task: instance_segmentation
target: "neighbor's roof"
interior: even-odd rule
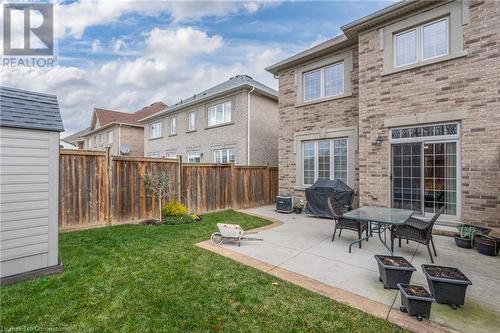
[[[64,130],[56,95],[52,95],[4,87],[0,87],[0,125],[3,127],[10,127],[42,130],[63,132]]]
[[[139,121],[143,121],[147,120],[188,107],[209,99],[226,94],[230,92],[246,88],[250,89],[254,88],[266,96],[277,99],[277,91],[255,80],[247,75],[238,75],[213,87],[179,102],[170,107],[168,107],[163,111],[154,114],[149,116],[144,117]]]
[[[84,140],[83,136],[90,131],[90,127],[88,127],[84,129],[66,137],[61,139],[62,140],[66,142],[71,143],[79,141],[84,141]]]
[[[359,32],[373,27],[388,20],[396,18],[420,8],[432,5],[438,5],[445,2],[443,1],[403,0],[359,19],[341,26],[342,34],[319,44],[266,68],[266,70],[274,74],[304,62],[336,51],[348,46],[356,44],[357,38]]]

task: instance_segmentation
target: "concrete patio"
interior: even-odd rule
[[[293,214],[278,214],[271,205],[242,211],[250,214],[281,221],[283,224],[258,232],[265,241],[243,241],[240,248],[231,242],[221,245],[224,249],[266,264],[264,270],[272,274],[273,269],[285,270],[358,296],[358,300],[368,299],[379,305],[379,316],[389,318],[395,316],[401,320],[400,311],[400,297],[396,290],[386,290],[378,280],[378,267],[372,255],[388,253],[377,237],[371,238],[368,242],[364,241],[360,250],[355,244],[351,254],[347,253],[349,243],[356,239],[356,233],[345,230],[332,244],[333,221]],[[500,283],[500,260],[496,257],[489,257],[479,254],[474,250],[461,249],[456,246],[452,238],[443,236],[435,236],[435,243],[438,256],[435,263],[456,267],[463,271],[474,284],[468,288],[465,306],[453,311],[448,305],[433,303],[430,321],[457,331],[468,332],[500,332],[500,294],[498,290]],[[396,249],[395,254],[406,257],[417,269],[412,278],[412,283],[423,285],[428,289],[426,280],[422,272],[421,264],[430,263],[426,247],[413,243],[407,244],[403,241],[403,246]],[[416,319],[410,318],[416,323],[414,330],[423,330],[423,325],[418,326]],[[410,324],[402,326],[412,328],[413,322],[404,319]]]

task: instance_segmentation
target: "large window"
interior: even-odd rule
[[[336,96],[344,93],[344,66],[343,62],[334,64],[312,71],[303,74],[303,84],[304,100],[305,102],[328,97]]]
[[[191,163],[200,163],[201,161],[201,153],[198,151],[189,151],[188,154],[188,162]]]
[[[111,130],[107,132],[108,142],[110,144],[114,143],[113,142],[113,131]]]
[[[188,112],[188,130],[191,131],[195,130],[196,126],[196,118],[194,110],[193,112]]]
[[[394,35],[394,55],[395,67],[401,67],[448,54],[449,45],[448,26],[449,19],[447,18],[421,25]]]
[[[176,133],[176,117],[172,117],[171,119],[170,117],[170,135],[175,135]]]
[[[162,133],[162,124],[161,122],[157,122],[149,125],[149,138],[152,139],[161,137]]]
[[[232,148],[228,149],[222,149],[214,150],[214,163],[229,163],[234,160],[234,150],[235,149]]]
[[[318,179],[336,179],[341,180],[346,184],[348,176],[347,173],[348,168],[347,163],[347,138],[342,138],[338,139],[330,139],[311,141],[304,141],[302,145],[303,167],[303,185],[311,185]]]
[[[231,122],[231,102],[227,102],[215,105],[208,108],[208,126],[213,126],[217,125]]]
[[[391,130],[392,154],[391,162],[392,166],[392,207],[414,210],[417,214],[432,216],[440,207],[445,206],[445,214],[453,216],[459,215],[458,191],[459,177],[458,159],[459,127],[457,123],[443,124],[401,128]]]

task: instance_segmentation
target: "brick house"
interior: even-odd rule
[[[447,208],[439,223],[452,225],[458,221],[500,228],[500,1],[403,1],[341,27],[343,34],[271,66],[267,70],[279,77],[279,145],[280,191],[304,196],[303,189],[319,178],[339,178],[358,191],[359,205],[389,206],[414,210],[417,215],[430,216],[444,204]]]
[[[277,165],[278,133],[278,117],[277,92],[245,75],[238,75],[176,104],[164,110],[141,120],[146,126],[146,132],[144,138],[144,150],[146,156],[157,157],[175,157],[181,154],[185,162],[198,163],[228,163],[232,160],[241,165]]]
[[[121,112],[97,108],[95,108],[92,117],[91,124],[89,128],[74,134],[74,138],[70,137],[62,140],[72,143],[74,142],[84,149],[93,150],[105,150],[106,147],[110,146],[112,155],[121,155],[120,146],[127,145],[129,152],[127,155],[134,156],[144,156],[144,126],[138,120],[156,113],[167,107],[163,102],[156,102],[134,113]]]

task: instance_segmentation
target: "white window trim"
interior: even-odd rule
[[[332,148],[335,146],[331,144],[336,140],[346,140],[346,147],[347,151],[346,160],[347,163],[346,168],[346,184],[348,183],[350,174],[349,171],[349,159],[350,155],[349,150],[349,137],[336,137],[334,138],[330,138],[309,140],[305,140],[301,142],[302,150],[304,142],[314,142],[314,182],[310,184],[306,183],[304,179],[305,161],[303,154],[303,149],[301,154],[302,156],[302,186],[311,186],[318,179],[319,171],[319,157],[318,142],[320,141],[329,140],[330,158],[330,180],[335,173],[334,166],[334,158],[335,160],[334,152],[332,155]]]
[[[213,159],[214,163],[220,164],[219,163],[223,164],[221,163],[223,162],[217,162],[217,155],[216,157],[217,152],[222,151],[226,151],[226,155],[228,162],[226,163],[231,163],[230,154],[230,150],[233,150],[234,161],[236,157],[235,154],[235,149],[233,148],[223,148],[221,149],[215,149],[213,152]],[[222,158],[222,153],[221,156]]]
[[[149,139],[153,139],[160,138],[162,135],[162,123],[163,122],[159,121],[157,122],[156,122],[149,124],[148,129],[149,127]],[[152,127],[155,125],[159,125],[158,135],[154,136],[152,134]]]
[[[202,155],[200,151],[188,151],[187,154],[188,159],[188,163],[201,163],[201,159]],[[200,159],[200,162],[191,162],[191,160],[189,160],[193,157],[193,158],[197,158],[196,157]]]
[[[192,111],[188,113],[188,131],[192,131],[196,129],[196,112],[194,111]],[[193,118],[193,123],[191,128],[191,126],[191,115]]]
[[[219,103],[212,105],[210,105],[207,109],[207,126],[210,127],[218,126],[224,124],[231,123],[232,119],[232,101],[227,101]],[[223,111],[223,118],[222,122],[217,122],[217,106],[220,106],[218,105],[222,105]],[[215,113],[215,123],[211,124],[211,122],[210,124],[211,118],[210,114],[213,109]],[[226,121],[226,113],[228,112],[226,109],[226,104],[229,104],[229,120]]]
[[[174,117],[170,118],[170,135],[175,135],[177,132],[176,126],[177,124],[177,117]]]
[[[113,135],[113,130],[111,130],[107,132],[107,139],[109,144],[112,144],[113,142],[114,137],[113,139],[113,137],[114,133]]]
[[[302,73],[302,90],[303,94],[302,98],[304,103],[308,103],[310,102],[327,98],[333,98],[345,94],[345,65],[343,60],[313,70],[307,71]],[[325,82],[324,78],[325,74],[325,69],[336,66],[342,64],[342,87],[341,92],[336,94],[330,95],[325,95]],[[306,99],[305,79],[305,75],[320,71],[320,93],[319,97],[310,99]]]
[[[445,17],[433,21],[427,22],[403,31],[397,33],[393,35],[392,44],[393,42],[393,65],[395,69],[397,69],[430,60],[448,56],[450,53],[450,26],[449,17]],[[446,46],[446,53],[439,55],[427,58],[423,58],[423,28],[430,25],[437,23],[442,21],[446,21],[446,29],[447,33]],[[411,31],[416,31],[416,61],[414,62],[403,64],[398,66],[396,60],[397,50],[396,37],[402,35]]]

